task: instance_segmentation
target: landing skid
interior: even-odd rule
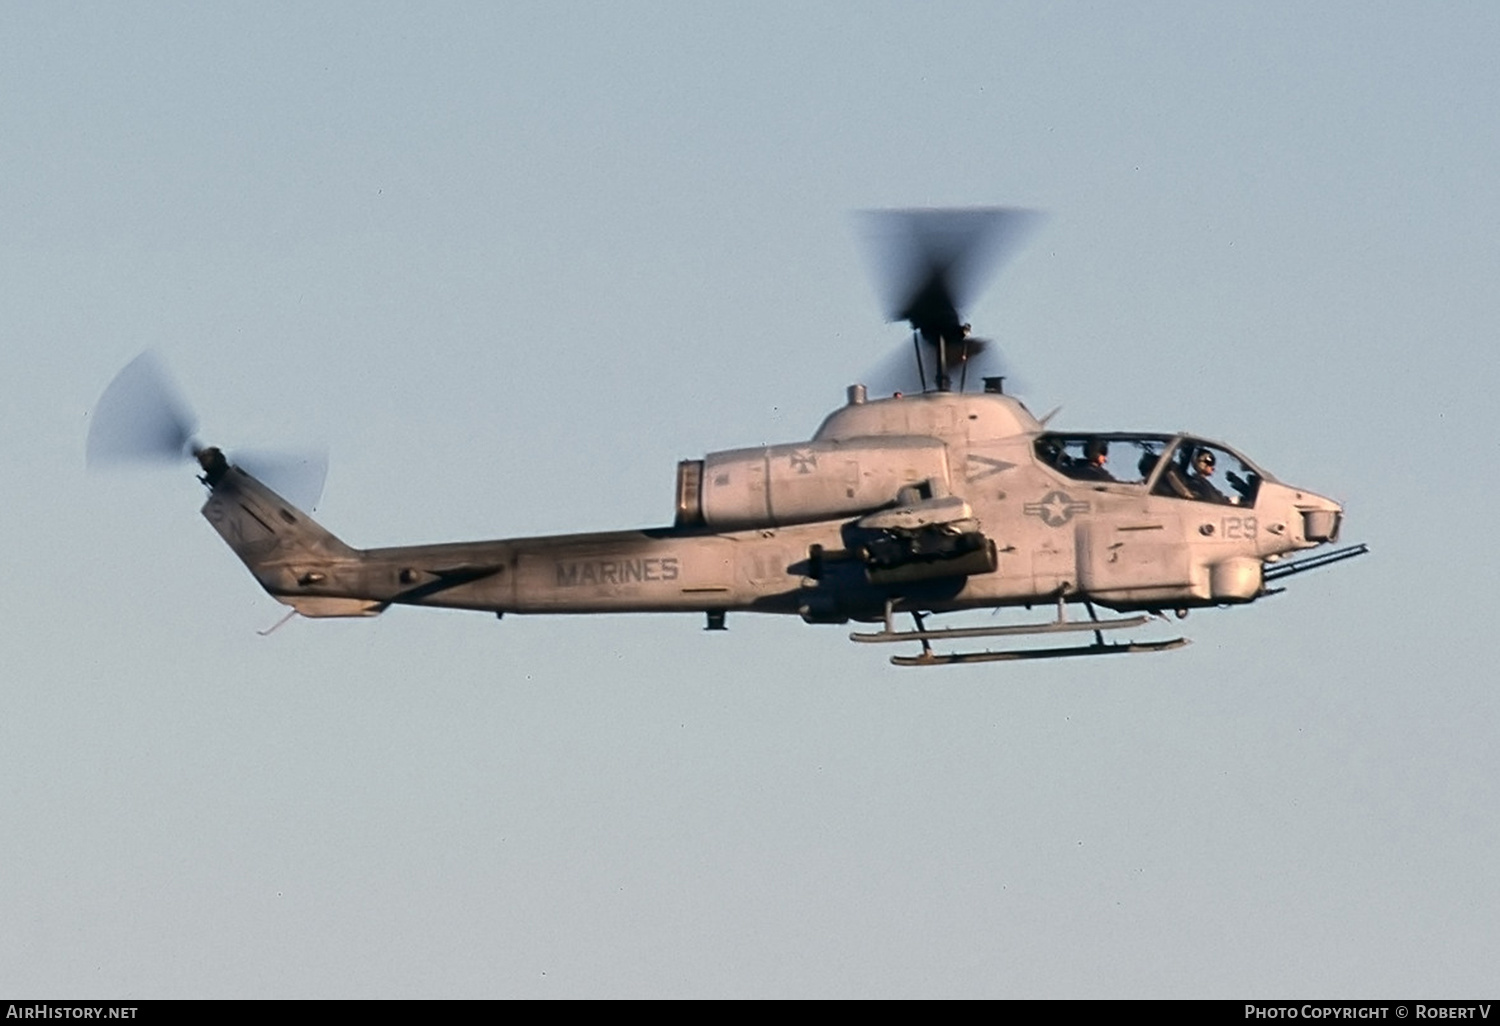
[[[926,629],[921,612],[911,611],[916,630],[896,631],[893,620],[895,599],[886,601],[883,631],[850,633],[851,641],[866,643],[917,641],[923,646],[920,656],[891,656],[891,664],[899,666],[922,666],[1119,654],[1134,654],[1166,651],[1182,647],[1190,642],[1184,638],[1147,642],[1104,643],[1103,632],[1141,627],[1151,619],[1147,614],[1100,621],[1091,603],[1086,603],[1091,619],[1087,621],[1068,621],[1063,596],[1058,596],[1057,619],[1050,623]],[[1085,646],[946,653],[935,653],[930,642],[956,639],[1057,634],[1089,631],[1094,634],[1094,644]]]
[[[1190,643],[1188,639],[1181,637],[1164,641],[1102,644],[1065,648],[968,652],[939,654],[924,650],[919,656],[891,656],[891,664],[899,666],[925,666],[1086,656],[1159,652],[1183,647]]]

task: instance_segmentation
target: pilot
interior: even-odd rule
[[[1049,466],[1061,468],[1065,465],[1065,456],[1063,446],[1053,437],[1043,437],[1036,442],[1036,450],[1038,455],[1045,464]]]
[[[1108,457],[1108,442],[1101,438],[1091,438],[1086,443],[1083,462],[1074,465],[1071,469],[1072,476],[1087,480],[1114,481],[1115,479],[1106,468]]]
[[[1210,480],[1216,469],[1216,458],[1212,450],[1200,446],[1193,457],[1189,473],[1186,478],[1186,484],[1195,499],[1223,504],[1231,504],[1229,499],[1213,485]]]

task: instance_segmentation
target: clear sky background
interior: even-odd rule
[[[413,4],[359,3],[5,3],[0,10],[0,759],[0,993],[33,996],[1478,996],[1500,983],[1500,756],[1491,593],[1498,582],[1500,8],[1493,4]],[[1017,363],[1031,407],[1067,429],[1191,430],[1238,446],[1277,475],[1347,503],[1346,540],[1371,542],[1372,556],[1293,580],[1287,595],[1186,621],[1193,646],[1169,656],[901,671],[836,628],[741,615],[712,635],[697,617],[505,618],[398,608],[371,622],[292,622],[268,639],[255,635],[282,615],[202,519],[192,470],[85,474],[88,412],[111,377],[143,348],[157,349],[201,414],[205,439],[225,445],[328,442],[333,463],[319,519],[360,546],[656,525],[671,520],[674,461],[722,448],[801,439],[905,333],[883,321],[850,213],[865,208],[974,204],[1034,206],[1050,216],[969,314]]]

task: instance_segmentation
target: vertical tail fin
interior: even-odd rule
[[[384,610],[386,603],[369,599],[329,596],[328,590],[356,593],[363,553],[351,548],[254,477],[239,468],[223,463],[206,469],[211,493],[201,512],[271,596],[308,617],[374,616]]]

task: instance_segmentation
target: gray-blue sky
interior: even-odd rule
[[[149,5],[13,4],[0,10],[0,499],[3,509],[0,657],[0,990],[73,995],[1461,995],[1491,990],[1496,978],[1497,710],[1482,593],[1495,577],[1497,322],[1499,15],[1493,6],[872,4],[796,5]],[[688,618],[509,619],[398,610],[370,623],[292,623],[268,640],[254,634],[280,616],[197,514],[200,490],[188,472],[84,476],[87,410],[118,367],[149,345],[172,365],[216,442],[330,441],[334,465],[319,517],[355,545],[637,526],[669,519],[673,462],[714,449],[802,438],[902,333],[883,323],[848,216],[855,208],[977,203],[1031,205],[1051,216],[971,314],[1022,366],[1033,406],[1076,428],[1190,429],[1235,443],[1280,476],[1338,496],[1375,554],[1248,609],[1195,614],[1185,652],[1097,663],[900,672],[830,628],[740,617],[720,636]]]

